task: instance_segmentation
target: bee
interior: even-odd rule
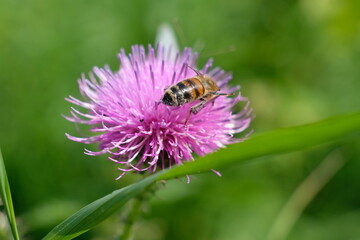
[[[191,68],[197,75],[186,79],[184,79],[173,85],[165,89],[165,92],[161,100],[162,103],[169,106],[181,106],[187,103],[192,102],[196,100],[200,100],[200,102],[192,107],[191,108],[188,116],[184,124],[186,125],[191,115],[192,114],[196,114],[200,112],[200,110],[204,108],[206,103],[211,100],[219,96],[231,96],[234,94],[220,93],[220,89],[214,80],[210,76],[204,75],[199,71],[189,66],[187,67]]]

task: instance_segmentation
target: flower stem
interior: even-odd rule
[[[134,224],[141,211],[142,206],[145,204],[148,199],[150,195],[149,193],[154,191],[154,187],[152,186],[155,184],[152,184],[141,193],[135,198],[133,199],[130,212],[129,213],[125,223],[123,232],[121,236],[120,235],[120,240],[128,240],[132,238]]]
[[[127,220],[125,223],[124,229],[121,238],[120,236],[120,240],[129,240],[132,234],[133,226],[138,215],[139,215],[142,204],[142,202],[139,198],[135,198],[132,203],[132,207],[127,219]]]

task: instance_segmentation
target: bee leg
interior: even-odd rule
[[[200,110],[204,108],[204,106],[207,101],[208,100],[202,99],[201,98],[201,102],[198,104],[192,107],[191,108],[191,113],[196,114],[199,112],[200,112]]]
[[[198,114],[196,113],[200,112],[200,110],[204,108],[205,104],[208,101],[204,99],[200,99],[201,101],[200,103],[192,107],[191,108],[187,118],[186,119],[185,124],[184,122],[184,126],[186,125],[191,115],[191,113],[194,114]]]
[[[236,95],[233,93],[229,94],[227,93],[213,92],[208,93],[210,94],[211,97],[212,95],[211,99],[213,99],[212,104],[213,107],[215,103],[215,99],[220,96],[232,96]]]
[[[230,94],[226,93],[223,93],[218,92],[214,93],[214,95],[219,96],[233,96],[236,94],[232,93]]]
[[[234,96],[235,94],[234,93],[228,94],[229,93],[214,92],[210,92],[205,96],[203,97],[212,96]]]

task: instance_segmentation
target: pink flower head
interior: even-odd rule
[[[193,152],[201,156],[205,155],[229,144],[243,140],[233,138],[234,134],[242,132],[247,129],[251,121],[250,112],[248,108],[249,102],[238,93],[233,97],[220,96],[206,104],[204,108],[196,115],[192,114],[185,126],[184,124],[192,106],[199,103],[199,99],[176,108],[161,103],[165,88],[182,80],[197,75],[188,66],[194,67],[198,55],[189,48],[185,48],[182,53],[178,53],[172,58],[172,50],[159,46],[156,50],[149,45],[147,55],[144,46],[132,46],[132,52],[127,55],[123,49],[119,54],[120,70],[113,73],[107,65],[103,69],[95,67],[87,79],[83,74],[79,82],[80,91],[84,100],[82,101],[71,96],[66,100],[86,110],[83,113],[72,107],[71,117],[65,117],[72,122],[90,125],[94,136],[82,138],[76,137],[66,134],[69,139],[87,144],[98,143],[100,151],[96,152],[85,149],[85,153],[89,155],[110,154],[109,159],[120,165],[121,174],[119,178],[129,171],[147,171],[154,172],[159,168],[164,169],[184,162],[193,160]],[[216,81],[222,92],[231,93],[239,90],[239,86],[232,88],[226,85],[231,78],[231,75],[218,68],[211,68],[212,60],[211,59],[198,71],[211,77]],[[245,106],[239,113],[233,113],[232,109],[240,101],[245,101]]]

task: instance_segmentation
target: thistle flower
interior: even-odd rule
[[[71,122],[90,125],[95,136],[81,138],[66,134],[69,139],[86,144],[99,143],[99,151],[95,152],[85,149],[86,154],[91,155],[110,154],[109,159],[120,165],[119,169],[122,173],[119,178],[129,171],[141,172],[145,171],[154,172],[159,168],[163,169],[189,161],[193,160],[193,153],[202,156],[217,150],[242,139],[234,138],[234,134],[242,132],[248,128],[251,120],[248,108],[249,102],[239,92],[234,98],[224,97],[219,97],[209,103],[196,115],[192,114],[186,125],[184,123],[192,106],[198,103],[198,100],[179,107],[173,107],[165,105],[160,102],[165,88],[181,80],[196,75],[188,66],[194,67],[198,56],[189,48],[185,48],[182,53],[177,53],[173,59],[171,48],[160,47],[156,50],[149,45],[147,55],[144,46],[133,46],[132,51],[128,56],[123,49],[118,56],[120,61],[120,70],[114,73],[107,65],[103,69],[95,67],[87,79],[84,74],[78,83],[84,102],[71,96],[65,100],[85,109],[84,113],[72,107],[71,116],[66,118]],[[216,81],[222,92],[233,93],[238,90],[239,86],[232,88],[226,85],[232,76],[219,68],[213,68],[211,59],[198,71],[211,77]],[[232,112],[233,107],[240,101],[245,101],[245,107],[237,114]]]

